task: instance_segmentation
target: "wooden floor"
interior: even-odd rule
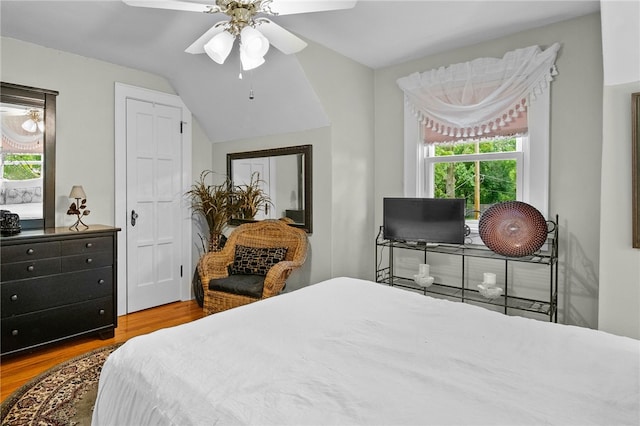
[[[203,316],[202,310],[195,300],[184,302],[178,302],[142,311],[119,317],[114,338],[102,340],[97,337],[89,337],[79,338],[51,345],[26,354],[3,357],[0,362],[0,379],[1,395],[0,400],[4,401],[11,393],[30,380],[48,369],[62,362],[95,349],[117,343],[124,342],[132,337],[199,319]]]

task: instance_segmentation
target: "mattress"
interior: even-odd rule
[[[335,278],[303,289],[209,316],[194,322],[133,338],[110,355],[102,370],[92,425],[224,425],[241,424],[264,425],[461,425],[544,425],[640,425],[640,341],[594,330],[504,315],[471,305],[434,298],[367,281],[347,278]]]

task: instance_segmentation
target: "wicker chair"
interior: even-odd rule
[[[292,271],[302,266],[306,258],[308,242],[307,235],[303,230],[287,225],[286,221],[276,220],[264,220],[258,222],[248,223],[238,226],[230,235],[223,249],[217,252],[210,252],[203,255],[198,264],[198,271],[203,286],[204,296],[203,308],[205,315],[223,311],[279,294],[283,290],[286,281]],[[236,246],[242,246],[260,249],[265,248],[278,248],[283,247],[287,249],[284,260],[274,264],[268,271],[264,277],[254,275],[240,276],[231,276],[229,272],[236,256]],[[251,295],[237,289],[238,282],[246,278],[254,281],[254,290]],[[232,281],[231,288],[224,287],[225,281]]]

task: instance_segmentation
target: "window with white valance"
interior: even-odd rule
[[[522,188],[517,199],[535,205],[546,217],[548,208],[549,92],[549,84],[557,73],[555,60],[561,44],[556,43],[544,50],[536,45],[508,52],[501,58],[481,58],[406,76],[397,81],[405,96],[405,196],[433,196],[432,185],[424,159],[433,149],[431,145],[436,144],[488,139],[508,135],[524,135],[522,146],[525,152],[520,165],[522,173]]]

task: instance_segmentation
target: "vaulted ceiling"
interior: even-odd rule
[[[227,17],[220,14],[211,15],[191,12],[130,7],[118,0],[46,1],[1,0],[0,5],[0,35],[161,75],[168,80],[190,109],[210,139],[215,142],[298,131],[326,126],[329,120],[295,55],[285,55],[275,49],[269,49],[264,65],[238,79],[239,62],[233,53],[223,65],[216,64],[205,55],[191,55],[183,51],[215,23]],[[372,69],[390,66],[432,54],[476,43],[598,11],[601,3],[593,0],[437,1],[425,0],[403,1],[359,0],[353,9],[272,17],[273,21],[305,39],[322,45]],[[248,95],[252,84],[256,89],[256,97],[251,101]],[[199,3],[214,3],[203,0]]]

